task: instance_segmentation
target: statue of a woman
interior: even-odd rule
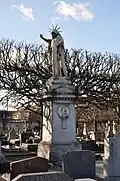
[[[53,76],[56,77],[67,77],[67,69],[65,64],[64,49],[64,41],[62,37],[57,28],[54,28],[51,33],[52,34],[52,38],[51,40],[49,39],[44,38],[42,34],[40,34],[40,38],[41,38],[48,43],[48,49],[51,57],[53,70]]]

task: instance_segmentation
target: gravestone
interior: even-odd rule
[[[27,143],[33,144],[34,143],[34,139],[31,135],[27,141]]]
[[[113,135],[107,138],[105,138],[104,143],[104,156],[103,160],[104,164],[104,171],[105,181],[120,181],[120,132],[115,135]]]
[[[26,130],[26,133],[33,133],[33,131],[32,126],[29,122]]]
[[[0,141],[0,165],[4,164],[5,162],[5,158],[2,152],[1,151],[1,139]]]
[[[81,149],[81,145],[77,142],[76,137],[76,121],[75,100],[74,89],[70,80],[66,78],[60,77],[59,79],[55,78],[51,80],[48,94],[47,96],[48,98],[44,106],[43,107],[44,112],[43,121],[43,129],[42,140],[39,145],[38,148],[38,156],[42,156],[44,154],[40,151],[45,149],[43,149],[43,147],[42,143],[46,143],[45,147],[47,147],[51,149],[47,151],[47,155],[49,160],[49,154],[50,152],[52,162],[56,157],[59,162],[62,158],[62,156],[66,151],[71,150],[79,150]]]
[[[13,128],[9,131],[8,140],[15,139],[16,139],[16,130]]]
[[[19,174],[30,173],[46,172],[47,172],[49,168],[48,161],[48,160],[43,158],[37,157],[31,157],[33,158],[22,159],[24,160],[15,161],[10,163],[11,171],[10,176],[11,180],[18,176]]]
[[[26,143],[26,134],[27,133],[23,132],[21,134],[21,144],[24,143]],[[28,138],[27,137],[27,139],[28,139]]]
[[[36,173],[26,174],[22,174],[17,177],[11,181],[74,181],[74,179],[73,179],[64,173],[62,172],[47,172],[45,173],[38,173],[34,174]]]
[[[96,151],[97,145],[95,140],[81,140],[82,148],[82,150],[87,150]]]
[[[0,174],[6,173],[9,169],[10,167],[10,165],[7,161],[6,163],[5,157],[1,151],[1,138],[0,141]]]
[[[4,164],[5,162],[5,158],[2,152],[0,152],[0,165]]]
[[[32,132],[25,132],[21,133],[21,144],[24,143],[26,143],[29,139],[30,137],[34,137],[34,133]]]
[[[66,152],[63,156],[62,164],[62,168],[63,172],[64,172],[71,177],[75,179],[86,178],[92,178],[92,179],[96,178],[95,173],[95,153],[91,151],[85,150],[81,151],[70,151]]]

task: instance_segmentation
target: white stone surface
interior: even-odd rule
[[[50,151],[50,147],[51,143],[49,142],[41,141],[38,145],[37,156],[45,158],[49,160]]]
[[[105,145],[104,154],[104,172],[105,180],[116,181],[120,181],[120,131],[119,133],[112,137],[105,139],[105,143],[104,147]]]
[[[45,117],[45,113],[44,112],[43,119],[43,127],[42,136],[42,140],[46,141],[47,142],[51,142],[52,136],[52,120],[51,115],[50,113],[49,117]],[[47,104],[50,108],[49,112],[50,110],[51,112],[51,107],[50,103],[47,103]],[[45,112],[45,106],[47,105],[43,105],[43,109]],[[47,109],[46,111],[48,111]]]
[[[74,90],[74,89],[70,81],[66,78],[61,77],[58,79],[51,79],[48,83],[47,85],[49,90],[49,94],[45,96],[45,100],[46,98],[51,100],[45,102],[50,105],[50,114],[51,112],[49,119],[46,119],[46,116],[43,117],[43,128],[42,141],[43,145],[42,147],[39,143],[38,150],[38,156],[41,156],[40,150],[43,150],[43,155],[44,155],[48,156],[49,150],[50,148],[51,149],[51,153],[57,153],[59,158],[61,158],[62,154],[69,150],[81,150],[81,145],[76,144],[76,115],[74,97],[75,99]],[[45,151],[43,148],[45,144]],[[46,149],[46,147],[49,148],[49,149]]]
[[[75,104],[72,99],[73,97],[74,99],[73,91],[74,93],[73,87],[70,81],[69,80],[62,77],[61,78],[49,81],[49,90],[53,92],[56,91],[57,94],[51,96],[55,98],[50,105],[50,103],[48,103],[50,107],[50,111],[51,113],[49,119],[45,119],[47,118],[43,117],[43,135],[42,139],[45,141],[51,142],[54,144],[65,144],[65,143],[69,144],[73,142],[76,142],[76,119]],[[64,121],[59,117],[58,112],[58,107],[61,105],[69,107],[70,111],[69,118]],[[68,98],[71,98],[71,100],[68,100]],[[43,109],[44,111],[44,106]]]

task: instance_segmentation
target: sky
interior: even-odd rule
[[[90,51],[105,52],[105,51],[119,53],[120,51],[120,41],[119,37],[120,31],[120,0],[61,0],[63,1],[57,0],[5,0],[1,1],[0,10],[0,25],[1,23],[0,31],[0,38],[5,38],[14,39],[19,42],[19,41],[34,42],[32,43],[42,44],[43,42],[39,37],[41,32],[45,37],[50,38],[51,36],[49,32],[49,28],[51,28],[52,24],[60,26],[62,33],[61,33],[65,41],[65,45],[67,49],[74,48],[78,49],[83,48],[90,50]]]
[[[51,36],[49,30],[51,28],[52,24],[60,26],[62,33],[61,33],[65,41],[65,48],[69,49],[74,48],[78,49],[83,48],[95,52],[104,52],[106,51],[116,53],[120,53],[120,41],[119,37],[120,31],[120,0],[61,0],[63,1],[57,0],[1,0],[0,9],[0,38],[14,39],[18,42],[23,41],[30,43],[30,42],[40,44],[40,45],[44,43],[38,36],[42,33],[45,37],[50,38]]]

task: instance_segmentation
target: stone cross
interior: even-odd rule
[[[61,120],[62,124],[62,129],[66,129],[67,127],[67,120]]]

